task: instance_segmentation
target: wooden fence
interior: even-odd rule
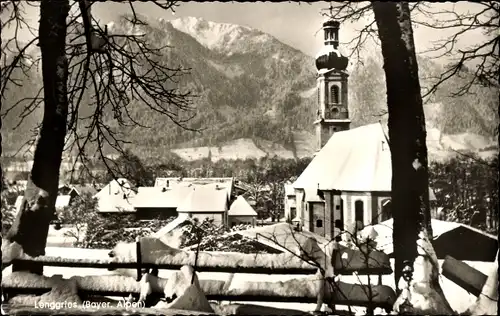
[[[106,269],[135,269],[139,280],[143,268],[152,268],[177,270],[184,265],[196,266],[196,270],[200,272],[254,273],[258,274],[302,274],[315,276],[290,280],[283,282],[239,282],[237,288],[232,288],[230,281],[210,280],[200,280],[200,285],[209,300],[224,301],[248,301],[317,303],[319,292],[317,274],[319,267],[292,254],[249,254],[210,252],[200,252],[196,261],[196,253],[169,248],[158,251],[148,251],[150,239],[145,238],[136,244],[136,258],[104,258],[99,260],[83,259],[71,259],[58,257],[42,256],[35,258],[24,256],[15,259],[12,264],[23,262],[38,262],[45,266],[101,268]],[[334,280],[323,289],[324,301],[331,306],[338,305],[363,306],[372,309],[378,306],[390,311],[396,297],[393,288],[381,284],[369,285],[351,284]],[[342,247],[334,252],[332,262],[334,266],[335,275],[351,275],[354,271],[360,275],[392,274],[388,256],[378,251],[373,251],[367,255],[357,250]],[[96,295],[105,296],[138,296],[140,292],[140,283],[132,277],[117,275],[72,277],[77,281],[78,294],[83,298]],[[18,294],[35,294],[40,295],[51,290],[57,279],[21,272],[14,272],[2,279],[2,290],[7,300]],[[443,275],[478,297],[486,280],[486,276],[466,264],[447,256],[443,266]],[[167,279],[162,279],[151,297],[159,297],[163,295],[162,286],[166,284]]]
[[[137,273],[137,278],[117,275],[72,277],[77,280],[78,293],[83,297],[94,295],[111,296],[138,296],[140,291],[139,279],[144,268],[151,268],[176,270],[185,265],[195,266],[197,272],[215,272],[269,274],[300,274],[309,276],[282,282],[239,282],[237,288],[232,288],[231,281],[200,280],[200,285],[209,300],[226,301],[254,301],[316,303],[321,290],[324,302],[331,306],[340,305],[363,306],[373,309],[379,307],[390,311],[397,296],[391,287],[380,284],[366,285],[347,283],[331,279],[322,291],[318,285],[318,265],[308,262],[292,253],[274,254],[250,254],[211,252],[189,252],[171,248],[166,246],[158,251],[158,239],[142,238],[136,245],[135,255],[128,258],[118,257],[95,260],[87,259],[74,259],[46,256],[34,257],[22,256],[15,259],[12,264],[31,262],[37,262],[47,266],[101,268],[110,270],[117,269],[132,269]],[[392,273],[389,257],[381,251],[372,251],[368,255],[360,251],[340,246],[333,254],[331,259],[335,275],[351,275],[355,273],[362,275],[379,275]],[[51,278],[20,272],[14,272],[1,280],[4,295],[9,299],[18,294],[40,294],[50,291],[55,282]],[[151,295],[164,295],[160,285]],[[166,279],[161,279],[162,284],[166,284]]]

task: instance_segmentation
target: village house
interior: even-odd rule
[[[164,187],[154,186],[156,187],[139,187],[138,192],[132,203],[136,211],[136,218],[139,220],[147,220],[156,218],[161,219],[166,219],[173,216],[177,216],[177,209],[193,188],[190,186]]]
[[[284,212],[285,218],[287,221],[291,221],[291,220],[296,218],[297,214],[296,209],[296,198],[295,191],[293,185],[293,183],[288,183],[284,184]]]
[[[235,201],[231,205],[228,214],[229,226],[231,227],[236,225],[243,224],[255,226],[256,223],[257,213],[253,208],[243,196],[238,196]]]
[[[184,214],[191,218],[196,218],[201,222],[207,218],[213,220],[215,225],[228,225],[229,196],[225,187],[216,187],[209,185],[202,185],[200,186],[193,186],[182,203],[178,206],[177,211],[179,215]]]
[[[470,261],[491,262],[495,261],[497,250],[498,252],[498,239],[497,237],[465,224],[453,222],[444,221],[436,219],[431,219],[431,224],[433,233],[432,244],[435,252],[438,259],[445,259],[447,255],[459,260]],[[370,231],[369,233],[376,243],[376,248],[393,257],[393,245],[392,241],[393,225],[393,219],[388,220],[372,226],[366,227],[363,231]]]
[[[118,179],[114,179],[104,187],[96,194],[94,196],[98,201],[98,212],[104,215],[116,213],[123,213],[125,214],[136,213],[132,203],[136,195],[135,189],[127,179],[120,178]]]
[[[240,182],[231,177],[227,177],[219,178],[215,177],[211,178],[194,178],[172,177],[166,177],[162,178],[156,178],[154,187],[159,187],[174,188],[180,186],[191,186],[210,185],[225,188],[231,201],[235,199],[239,195],[243,194],[246,190],[240,184]]]
[[[126,179],[113,180],[100,191],[95,197],[99,199],[99,212],[103,214],[122,212],[126,214],[134,214],[137,220],[165,219],[178,216],[203,220],[207,218],[213,219],[216,224],[225,225],[240,222],[254,224],[256,214],[250,206],[246,208],[240,201],[231,212],[230,207],[238,198],[237,194],[245,191],[240,188],[235,188],[233,178],[157,178],[154,187],[139,187],[134,190]]]
[[[324,37],[324,46],[316,58],[318,73],[317,83],[318,101],[317,119],[315,123],[318,151],[312,161],[293,184],[294,193],[289,186],[285,187],[286,195],[285,207],[286,217],[309,231],[328,238],[336,237],[345,228],[354,226],[361,228],[366,225],[379,223],[391,218],[390,204],[392,171],[391,166],[391,156],[387,134],[381,123],[375,123],[351,129],[348,107],[348,88],[347,59],[338,52],[339,23],[332,20],[323,23]],[[430,200],[435,200],[433,192],[429,190]]]
[[[73,199],[76,197],[81,197],[85,195],[95,196],[98,192],[93,186],[89,185],[79,185],[61,184],[58,189],[58,194],[61,195],[69,195]]]

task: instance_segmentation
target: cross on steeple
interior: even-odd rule
[[[328,13],[322,13],[323,17],[324,16],[332,17],[333,15],[333,10],[334,8],[332,3],[330,0],[330,5],[329,7],[325,9],[320,9],[323,11],[329,10],[328,11],[330,12]]]

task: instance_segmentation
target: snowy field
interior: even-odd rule
[[[440,283],[447,299],[454,310],[460,313],[466,310],[469,306],[475,302],[476,297],[441,275]],[[73,258],[106,258],[109,250],[103,249],[84,249],[61,247],[46,247],[46,255]],[[69,278],[73,276],[99,275],[108,275],[114,273],[104,269],[82,268],[44,267],[46,277],[58,274],[62,274],[64,278]],[[233,286],[242,281],[284,281],[292,279],[305,277],[305,275],[274,275],[252,274],[236,274],[233,279]],[[279,308],[284,308],[308,311],[314,310],[316,304],[289,303],[247,302],[240,303],[254,304]],[[493,262],[465,262],[486,275],[488,275],[495,267]],[[229,280],[230,274],[226,273],[202,272],[198,274],[200,279],[211,280]],[[339,280],[350,283],[367,283],[368,276],[342,276]],[[393,275],[386,275],[382,277],[382,284],[390,286],[394,288],[394,279]],[[160,270],[159,276],[166,278],[175,270]],[[378,283],[378,276],[371,276],[372,285]],[[10,274],[10,267],[3,271],[4,276]],[[362,308],[356,312],[363,313]],[[439,260],[441,266],[444,260]],[[395,262],[391,261],[392,267]],[[340,305],[338,309],[343,309]]]

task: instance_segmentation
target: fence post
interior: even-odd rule
[[[141,248],[140,239],[138,236],[136,239],[136,253],[137,263],[136,267],[137,271],[137,281],[140,281],[142,277],[142,269],[141,265],[142,259]]]

